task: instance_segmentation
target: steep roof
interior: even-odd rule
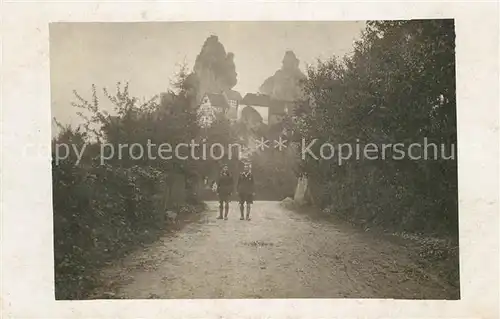
[[[229,90],[225,92],[226,95],[229,100],[241,101],[242,99],[242,97],[240,93],[234,90]]]
[[[228,102],[226,98],[223,94],[209,93],[204,94],[207,96],[212,106],[225,108],[229,108],[229,106]]]
[[[249,105],[258,106],[270,107],[271,101],[271,99],[269,95],[260,94],[248,93],[247,93],[241,102],[241,104]]]

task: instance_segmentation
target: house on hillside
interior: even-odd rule
[[[227,92],[213,93],[208,92],[203,94],[197,106],[198,119],[200,126],[209,127],[215,118],[216,114],[221,113],[225,115],[229,119],[233,121],[237,121],[237,111],[239,104],[242,99],[241,95],[239,92],[232,90],[225,91]],[[159,96],[159,102],[160,106],[157,115],[158,117],[169,112],[169,106],[174,100],[174,94],[170,92],[162,92]]]
[[[209,93],[205,93],[202,98],[199,106],[197,112],[198,118],[198,122],[201,127],[209,127],[215,121],[217,114],[225,114],[230,107],[229,103],[226,97],[222,94]]]
[[[230,107],[229,101],[228,100],[226,96],[222,93],[205,93],[201,100],[199,108],[201,109],[205,109],[209,108],[214,110],[215,112],[226,113]]]
[[[204,127],[208,127],[215,119],[216,114],[224,114],[228,119],[236,121],[237,117],[237,111],[239,103],[241,96],[238,92],[234,91],[227,91],[229,92],[213,93],[205,93],[202,98],[199,105],[198,110],[198,114],[200,126]]]
[[[237,119],[238,108],[240,103],[242,99],[241,94],[238,92],[233,90],[229,90],[229,91],[222,93],[227,99],[230,107],[229,108],[227,113],[226,113],[228,118],[233,121],[236,121]]]

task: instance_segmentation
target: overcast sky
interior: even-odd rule
[[[314,63],[317,58],[325,59],[334,55],[341,56],[352,51],[353,41],[359,38],[365,22],[165,22],[149,23],[56,23],[50,25],[50,47],[52,115],[61,122],[74,124],[78,122],[75,110],[70,104],[74,99],[72,91],[77,90],[83,97],[90,97],[92,83],[99,88],[106,87],[113,91],[118,81],[130,83],[130,91],[134,96],[147,98],[166,90],[170,85],[170,81],[184,61],[191,70],[206,38],[213,34],[217,35],[227,52],[233,52],[239,83],[233,88],[241,93],[256,92],[264,80],[280,68],[285,51],[293,50],[300,61],[300,69],[305,70],[306,64]]]

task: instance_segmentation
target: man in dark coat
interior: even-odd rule
[[[217,191],[219,198],[219,215],[216,219],[222,219],[227,220],[228,218],[229,207],[230,197],[232,193],[233,189],[233,179],[227,165],[224,165],[218,179],[217,184]],[[223,209],[224,211],[224,217],[223,214]]]
[[[239,196],[240,212],[241,215],[240,220],[245,220],[244,211],[244,206],[246,203],[246,220],[250,220],[250,216],[251,206],[253,204],[254,190],[254,179],[251,170],[251,165],[247,163],[244,168],[244,171],[240,174],[238,179],[237,188]]]

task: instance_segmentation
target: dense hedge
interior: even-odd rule
[[[96,142],[87,144],[85,155],[78,164],[74,152],[65,160],[56,160],[56,153],[53,154],[52,174],[53,180],[53,204],[55,268],[55,290],[57,299],[82,299],[95,285],[95,275],[103,266],[139,246],[157,239],[168,225],[165,212],[168,189],[172,186],[170,172],[146,165],[139,160],[140,166],[117,160],[101,164],[99,157],[99,146]],[[53,149],[59,144],[69,144],[82,149],[86,134],[66,127],[53,142]],[[199,212],[203,207],[194,202],[189,205],[185,203],[171,204],[167,207],[181,213]]]
[[[296,153],[291,149],[282,149],[281,151],[273,148],[273,144],[270,144],[271,147],[261,152],[256,152],[252,157],[252,169],[255,180],[256,200],[282,200],[288,197],[293,198],[297,182],[297,176],[296,165],[298,161],[296,157]],[[275,143],[271,139],[269,143]]]
[[[56,292],[56,299],[78,299],[92,287],[92,276],[95,270],[106,262],[151,237],[150,233],[160,229],[165,223],[164,211],[158,210],[154,195],[160,191],[157,187],[164,176],[159,172],[136,167],[128,169],[116,168],[106,165],[75,166],[71,161],[63,161],[53,167],[53,190]]]
[[[296,141],[318,139],[317,146],[325,142],[335,145],[347,143],[354,147],[357,142],[362,147],[370,142],[377,145],[403,143],[407,146],[412,143],[423,143],[424,137],[431,143],[444,146],[448,157],[454,148],[455,159],[395,159],[389,155],[384,159],[372,160],[351,158],[340,164],[336,159],[315,159],[309,156],[301,163],[301,172],[308,176],[314,201],[323,208],[363,225],[378,225],[400,231],[434,233],[458,239],[458,196],[456,148],[457,137],[455,83],[455,37],[453,20],[412,20],[408,21],[370,21],[360,41],[356,43],[353,54],[340,59],[334,58],[311,67],[304,85],[306,98],[299,102],[295,114],[293,126]],[[312,149],[317,155],[319,146]]]

